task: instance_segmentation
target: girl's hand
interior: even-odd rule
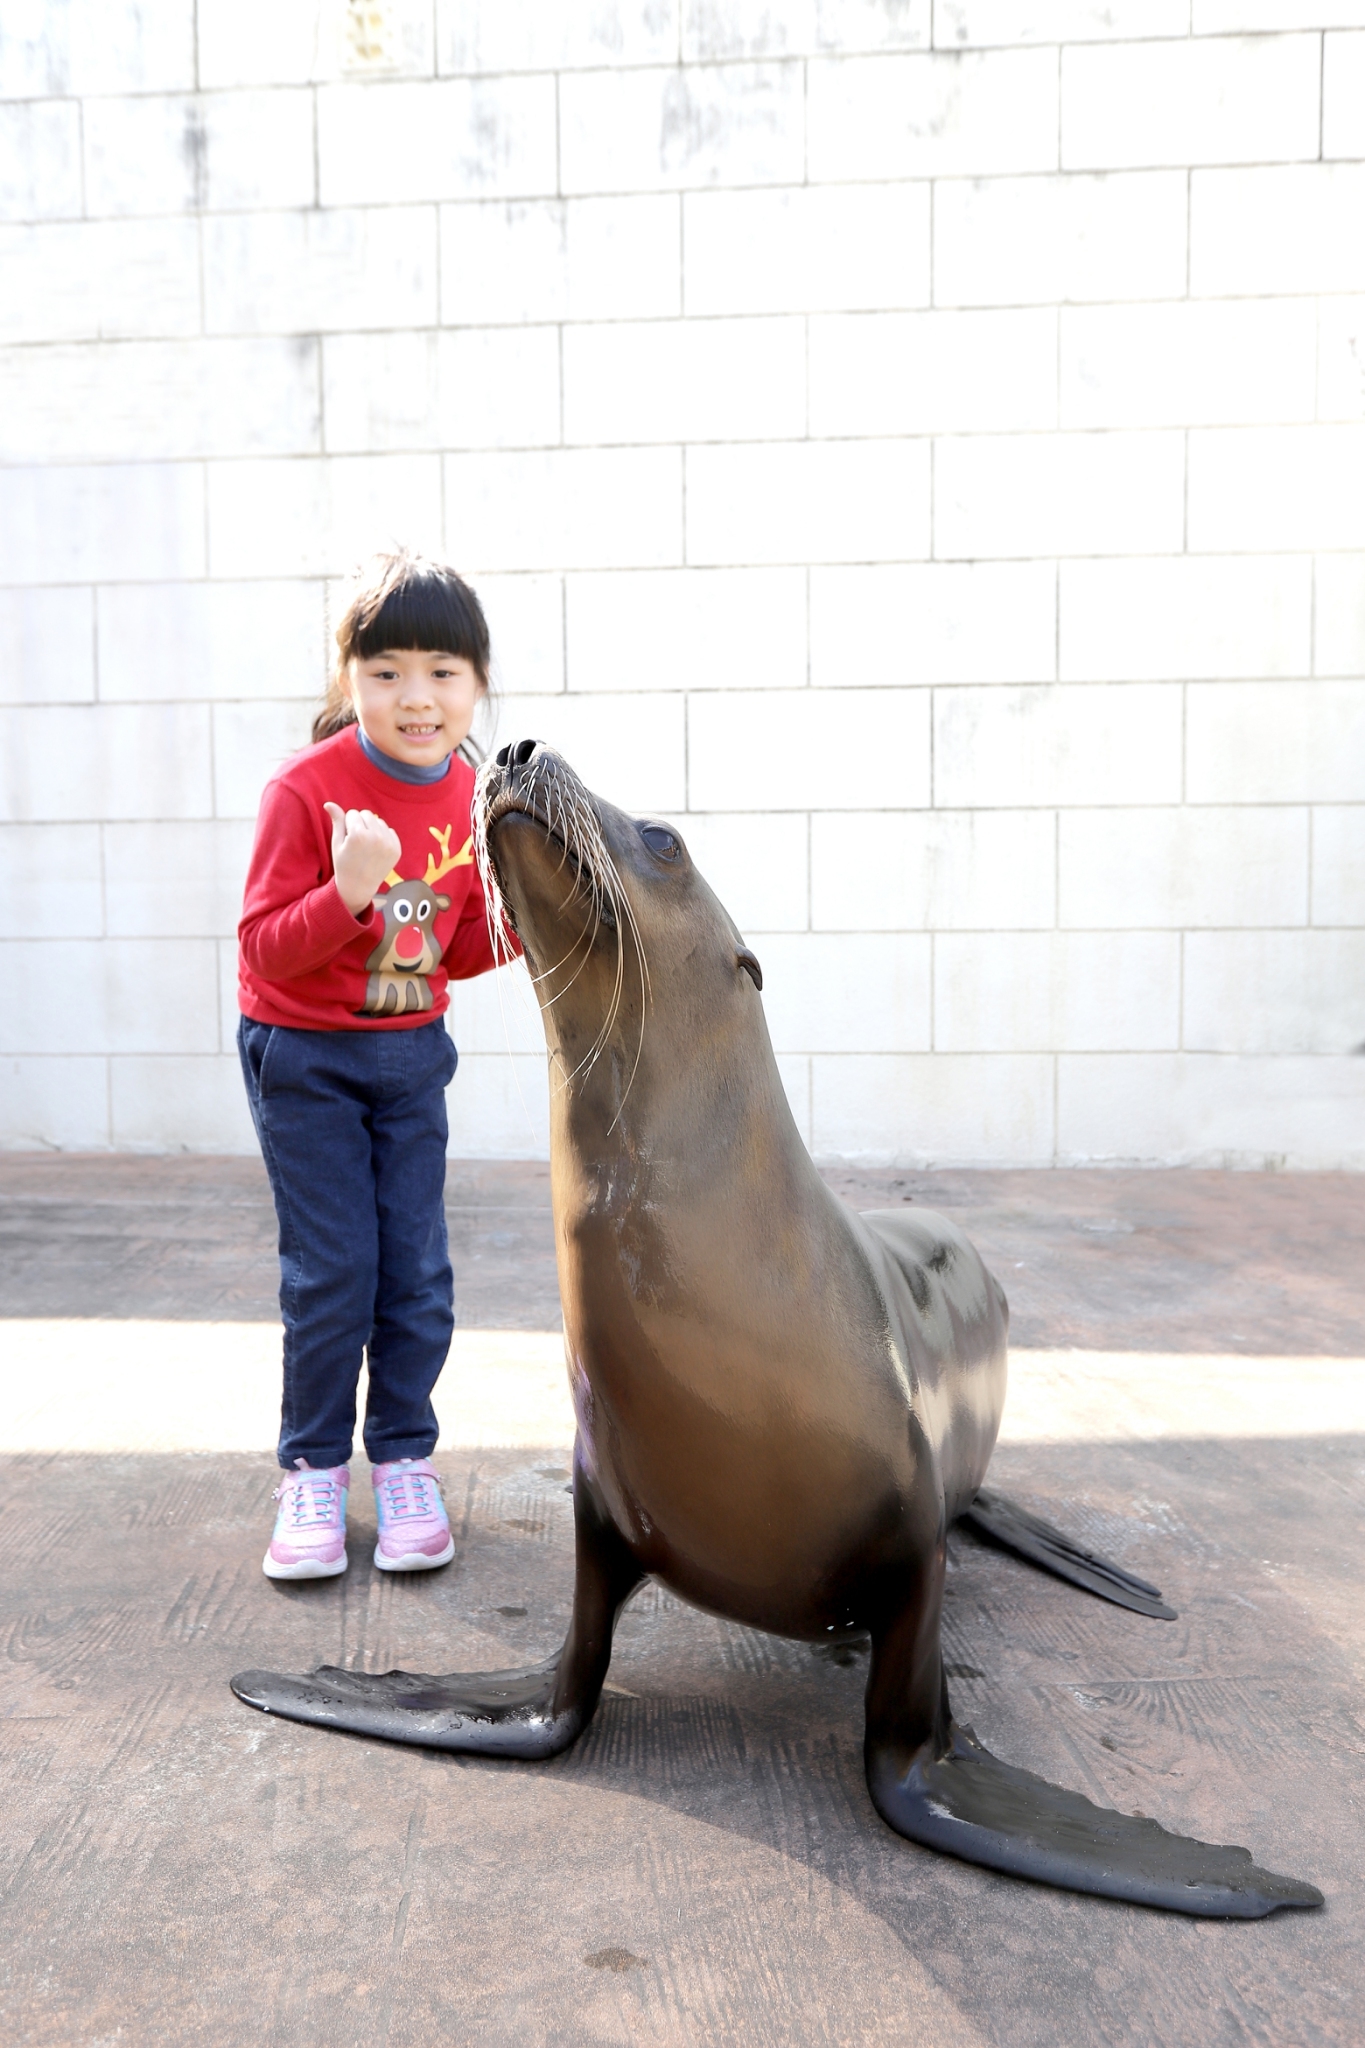
[[[402,854],[400,838],[383,820],[369,809],[344,811],[337,803],[328,802],[323,805],[332,822],[332,853],[337,889],[354,916],[363,917],[371,907],[377,891]]]

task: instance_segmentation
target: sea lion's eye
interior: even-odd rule
[[[651,852],[663,860],[672,861],[678,858],[680,851],[679,843],[665,827],[650,824],[639,827],[642,840]]]

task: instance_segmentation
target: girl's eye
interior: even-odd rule
[[[678,858],[680,851],[678,843],[672,834],[666,828],[655,825],[645,825],[640,827],[641,838],[652,853],[664,860],[671,861]]]
[[[400,923],[405,924],[411,920],[413,915],[413,906],[406,900],[399,900],[394,906],[394,913],[396,920]]]
[[[422,901],[417,907],[417,916],[419,921],[424,922],[430,919],[432,912],[432,907],[429,902]]]

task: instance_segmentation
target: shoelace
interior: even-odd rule
[[[281,1513],[289,1517],[291,1528],[296,1531],[311,1527],[326,1527],[334,1521],[340,1489],[331,1474],[325,1472],[303,1471],[285,1478],[275,1492],[274,1499],[282,1503]]]
[[[396,1520],[421,1518],[434,1515],[436,1510],[431,1497],[431,1490],[441,1475],[400,1470],[387,1475],[379,1486],[384,1495],[387,1517]]]

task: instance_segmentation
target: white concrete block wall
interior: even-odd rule
[[[341,576],[360,552],[400,537],[458,560],[483,591],[493,629],[503,735],[550,738],[607,797],[673,819],[765,963],[765,1005],[797,1122],[817,1154],[912,1162],[1187,1161],[1365,1166],[1365,672],[1365,0],[424,0],[51,0],[0,14],[0,1144],[235,1149],[253,1144],[233,1055],[235,913],[262,780],[306,736]],[[509,1157],[545,1148],[545,1086],[537,1015],[521,971],[457,990],[453,1149]]]

